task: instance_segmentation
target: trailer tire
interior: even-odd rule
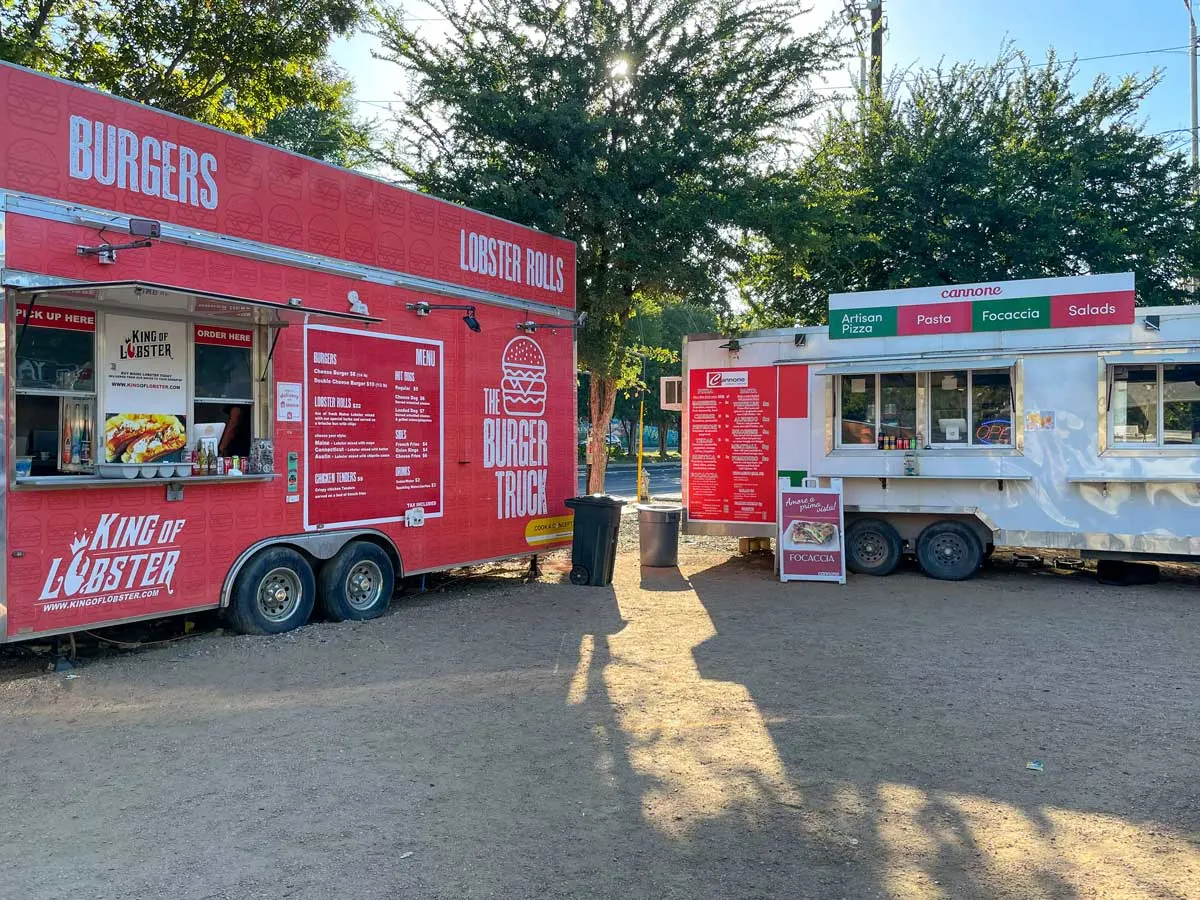
[[[587,567],[579,564],[573,566],[569,574],[569,579],[572,584],[577,585],[589,585],[591,578],[591,574]]]
[[[895,528],[883,519],[866,518],[854,521],[846,531],[846,551],[847,567],[851,572],[876,576],[885,576],[891,573],[899,563],[902,555],[902,541]]]
[[[351,541],[321,566],[318,578],[319,595],[324,613],[332,621],[362,621],[377,618],[389,608],[395,587],[394,567],[387,553],[376,544],[366,541]]]
[[[916,554],[922,569],[927,576],[941,580],[959,581],[971,577],[983,563],[983,548],[976,534],[966,525],[953,521],[938,521],[925,528],[917,539]]]
[[[260,552],[247,562],[238,575],[233,588],[228,617],[234,629],[245,634],[278,634],[295,629],[308,621],[313,610],[316,592],[314,575],[308,561],[296,550],[286,547],[271,547]]]

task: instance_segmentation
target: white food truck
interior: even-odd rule
[[[766,538],[776,536],[779,479],[817,479],[821,486],[842,483],[846,558],[849,570],[883,576],[908,552],[931,577],[955,580],[970,577],[996,546],[1045,548],[1097,559],[1193,560],[1200,556],[1200,306],[1136,307],[1133,274],[1113,274],[832,295],[828,326],[761,331],[743,335],[695,335],[684,341],[682,385],[664,384],[664,405],[683,410],[685,532]]]

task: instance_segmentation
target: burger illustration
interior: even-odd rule
[[[13,143],[8,149],[7,172],[11,183],[24,191],[45,196],[54,196],[58,187],[59,177],[57,162],[52,151],[42,143],[28,139],[21,139]]]
[[[412,243],[409,254],[412,272],[416,274],[430,276],[434,275],[436,262],[434,254],[427,241],[417,240]]]
[[[262,174],[256,154],[257,148],[239,139],[231,138],[226,141],[225,154],[228,176],[232,182],[255,190],[261,189],[262,183]]]
[[[310,220],[308,231],[311,247],[321,253],[336,255],[340,253],[341,247],[341,235],[336,222],[330,217],[319,213]]]
[[[268,186],[271,193],[279,197],[294,200],[301,200],[304,171],[304,167],[300,159],[285,156],[271,161],[268,167]]]
[[[374,214],[374,187],[371,183],[363,184],[355,182],[346,186],[346,210],[359,219],[372,219]]]
[[[375,248],[372,234],[365,226],[355,223],[348,226],[346,234],[346,252],[351,259],[363,263],[374,264],[376,260]]]
[[[436,215],[434,205],[435,201],[422,197],[413,197],[410,205],[411,221],[414,230],[424,234],[431,235],[435,232]]]
[[[310,190],[312,203],[316,206],[328,210],[337,210],[341,204],[341,191],[336,179],[324,174],[315,174],[312,180]]]
[[[226,220],[231,233],[257,240],[261,240],[263,236],[263,219],[261,207],[254,198],[246,194],[238,194],[231,198],[226,214]]]
[[[539,345],[530,337],[518,336],[508,343],[502,357],[502,397],[505,414],[516,417],[539,417],[545,414],[547,389],[545,357]]]
[[[405,266],[406,255],[402,238],[393,232],[385,231],[379,235],[378,263],[385,268],[395,271],[402,271]]]
[[[276,205],[270,211],[268,215],[268,239],[279,245],[296,247],[300,245],[303,237],[303,227],[299,216],[295,210],[288,206]]]
[[[407,204],[407,193],[401,189],[382,185],[378,188],[378,198],[381,217],[387,222],[393,224],[402,224],[405,220]]]
[[[20,122],[26,128],[48,134],[55,134],[58,128],[59,118],[58,96],[53,92],[47,90],[35,79],[31,77],[27,79],[14,73],[11,77],[5,99],[11,122]]]

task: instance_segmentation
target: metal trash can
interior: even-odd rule
[[[566,506],[574,511],[572,554],[572,568],[569,576],[571,583],[579,585],[606,586],[612,582],[623,501],[604,495],[590,495],[570,499],[565,502]]]
[[[682,507],[666,504],[644,504],[638,506],[639,526],[639,538],[641,565],[649,567],[676,567],[678,563],[678,544],[682,512]]]

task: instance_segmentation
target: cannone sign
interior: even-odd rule
[[[1032,280],[830,295],[829,334],[832,339],[908,336],[1133,324],[1135,297],[1133,273]]]

